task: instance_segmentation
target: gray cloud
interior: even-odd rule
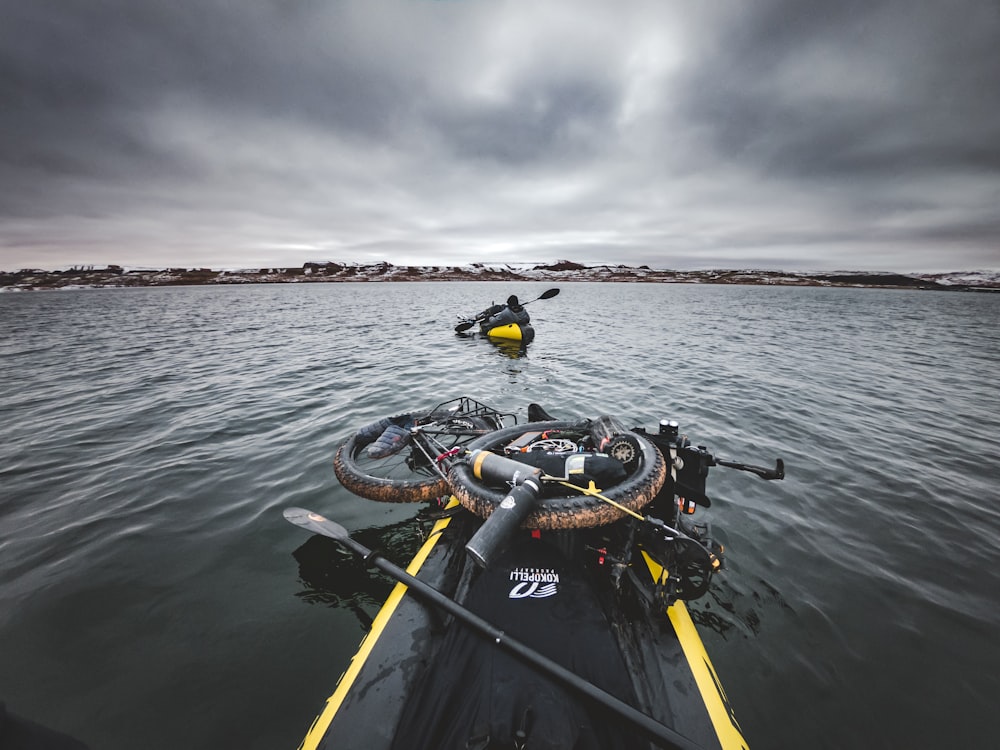
[[[1000,6],[990,2],[764,3],[562,2],[255,2],[31,3],[0,1],[0,268],[106,263],[227,267],[289,265],[317,259],[438,263],[551,261],[620,262],[678,268],[727,267],[917,270],[1000,267],[1000,32]]]

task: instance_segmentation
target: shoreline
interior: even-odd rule
[[[0,272],[0,291],[37,291],[62,289],[290,283],[362,283],[439,281],[548,282],[690,283],[701,284],[876,288],[953,291],[1000,291],[1000,273],[911,274],[858,272],[811,273],[758,270],[709,270],[689,271],[655,270],[645,266],[587,266],[561,260],[557,264],[528,266],[474,264],[467,266],[397,266],[387,263],[365,264],[307,263],[300,267],[225,270],[173,268],[128,270],[113,265],[100,269],[88,267],[56,271],[25,269],[15,272]]]

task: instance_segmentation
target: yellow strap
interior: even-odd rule
[[[347,668],[338,681],[335,691],[328,699],[321,713],[317,716],[299,747],[299,750],[317,750],[337,713],[349,692],[376,643],[409,589],[405,584],[398,581],[376,616],[368,633]],[[416,576],[451,520],[450,516],[437,520],[427,539],[407,567],[406,572]],[[445,509],[458,507],[458,500],[452,495]]]
[[[644,516],[630,509],[603,495],[592,480],[589,483],[588,489],[562,480],[558,480],[559,484],[575,489],[585,494],[596,497],[608,503],[621,511],[634,517],[640,520],[645,520]]]

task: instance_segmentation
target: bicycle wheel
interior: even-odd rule
[[[624,517],[625,513],[602,499],[566,489],[564,494],[541,497],[521,527],[548,530],[585,528],[609,524]],[[635,433],[628,433],[637,439],[640,456],[637,468],[623,481],[612,487],[603,489],[604,496],[633,511],[638,511],[652,501],[663,484],[666,476],[666,465],[659,451],[647,438]],[[509,488],[498,489],[490,487],[475,478],[470,467],[464,462],[458,462],[451,467],[448,476],[453,493],[463,506],[483,518],[487,518],[506,496]],[[546,421],[512,426],[490,433],[467,444],[466,450],[496,450],[516,439],[527,431],[569,431],[580,426],[579,421]]]
[[[356,433],[346,439],[338,448],[334,461],[335,474],[343,486],[355,495],[375,501],[399,503],[428,502],[450,493],[448,480],[438,472],[436,457],[454,447],[458,447],[496,428],[495,422],[480,416],[453,416],[441,422],[422,423],[434,415],[426,413],[416,418],[418,427],[412,431],[410,444],[399,453],[384,458],[374,459],[368,456],[366,449],[370,441],[361,440]]]

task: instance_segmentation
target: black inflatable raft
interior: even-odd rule
[[[615,585],[610,555],[629,533],[622,527],[519,534],[501,558],[485,572],[473,564],[463,548],[482,521],[453,505],[457,514],[437,522],[406,570],[583,678],[632,705],[691,741],[690,747],[731,749],[747,747],[718,677],[682,600],[660,610],[654,591],[664,569],[645,551],[636,566]],[[372,750],[451,748],[646,748],[658,746],[624,722],[527,667],[463,625],[419,600],[400,582],[390,594],[353,659],[303,741],[301,748],[368,748]]]
[[[723,557],[707,526],[689,520],[696,507],[712,505],[704,490],[709,467],[724,466],[780,480],[785,470],[780,458],[773,469],[718,459],[679,433],[676,422],[663,420],[656,435],[609,418],[559,423],[532,404],[527,425],[500,427],[503,416],[466,397],[431,411],[432,422],[417,420],[412,437],[423,449],[396,455],[407,472],[444,462],[426,483],[446,480],[455,493],[423,511],[435,519],[405,572],[355,542],[341,526],[303,508],[285,510],[288,521],[334,538],[398,581],[300,747],[383,750],[558,749],[588,750],[666,748],[732,750],[748,747],[718,676],[684,603],[704,594]],[[338,450],[338,476],[359,479],[355,484],[379,501],[392,489],[417,496],[414,481],[394,475],[394,464],[377,480],[375,464],[362,464],[355,435]],[[431,424],[471,440],[431,458]],[[483,533],[501,517],[509,519],[524,496],[538,505],[499,535]],[[602,465],[613,460],[624,477],[602,492],[594,487]],[[552,469],[553,451],[568,441],[573,449]],[[474,554],[477,539],[492,538],[492,554]],[[490,417],[493,431],[465,421]]]

